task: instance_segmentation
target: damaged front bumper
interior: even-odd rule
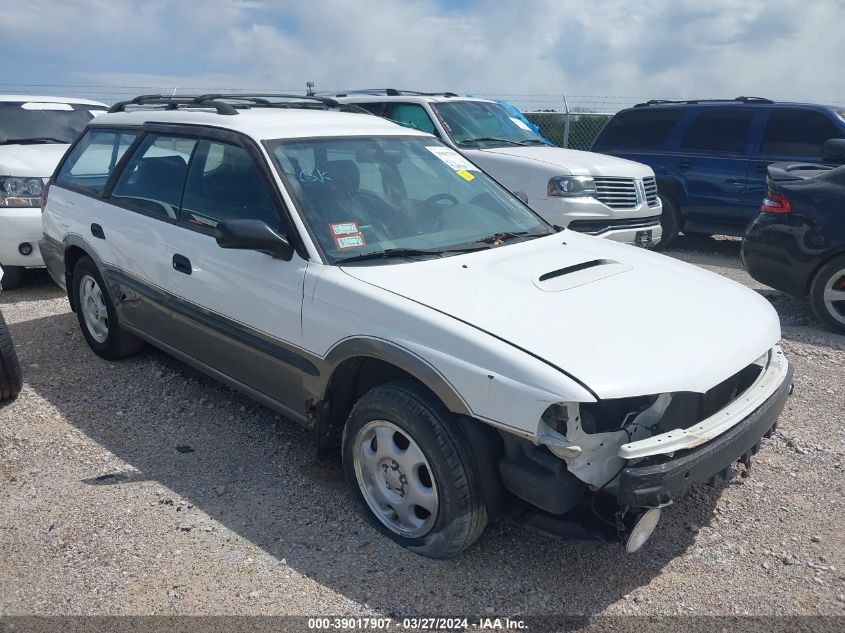
[[[793,371],[777,346],[772,352],[768,365],[756,382],[736,401],[713,416],[688,429],[674,431],[622,446],[618,455],[628,458],[628,465],[621,472],[616,490],[618,503],[622,506],[643,507],[659,507],[682,495],[693,484],[704,482],[726,473],[732,464],[738,460],[747,459],[757,451],[762,437],[773,429],[791,391]],[[760,403],[761,394],[769,395]]]

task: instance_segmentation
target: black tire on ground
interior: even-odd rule
[[[811,284],[810,295],[810,303],[815,316],[833,331],[845,334],[845,301],[825,302],[825,292],[829,290],[845,292],[845,254],[832,259],[824,264],[817,272]],[[840,318],[835,317],[832,311],[836,312]]]
[[[484,502],[480,479],[468,441],[451,413],[424,388],[411,380],[401,380],[375,387],[364,395],[355,405],[344,428],[342,452],[344,472],[362,513],[377,530],[409,550],[428,557],[442,559],[453,557],[472,545],[482,535],[487,523],[487,509]],[[378,518],[367,502],[356,472],[354,453],[359,435],[373,421],[386,421],[397,427],[416,443],[430,466],[430,478],[437,497],[437,511],[426,533],[411,537],[400,534]]]
[[[670,247],[677,237],[680,231],[681,226],[680,213],[677,206],[672,198],[662,193],[659,194],[662,205],[661,223],[662,231],[662,240],[653,247],[654,250],[663,250]]]
[[[139,352],[143,346],[143,341],[122,329],[119,324],[117,314],[102,277],[94,262],[87,256],[79,259],[74,269],[72,279],[74,285],[72,295],[76,314],[85,339],[93,351],[102,358],[109,360],[116,360],[130,356]],[[98,341],[86,321],[81,288],[83,283],[86,279],[92,279],[100,289],[103,303],[106,309],[107,336],[102,341]]]
[[[11,336],[2,314],[0,314],[0,402],[5,403],[10,401],[17,397],[22,388],[22,377],[19,363]]]
[[[2,267],[3,273],[2,279],[0,279],[0,286],[4,289],[11,289],[16,288],[20,285],[24,269],[22,267],[14,266],[2,266],[0,263],[0,267]]]

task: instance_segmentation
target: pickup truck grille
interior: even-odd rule
[[[649,207],[653,207],[658,206],[659,202],[657,185],[654,177],[647,177],[643,179],[643,184],[647,203]]]
[[[626,209],[635,208],[639,203],[634,179],[630,178],[616,177],[594,177],[594,181],[596,188],[596,198],[609,207],[613,209]]]

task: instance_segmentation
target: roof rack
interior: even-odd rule
[[[370,89],[359,89],[336,93],[332,96],[341,97],[360,95],[378,95],[383,94],[387,96],[401,96],[405,95],[414,96],[433,96],[458,97],[459,95],[453,92],[423,92],[408,90],[402,90],[391,88],[374,88]]]
[[[654,105],[671,104],[688,104],[711,103],[730,103],[732,102],[774,104],[774,101],[767,98],[750,96],[741,96],[733,99],[707,99],[685,100],[672,100],[656,99],[641,103],[635,104],[635,107],[645,107]]]
[[[240,109],[256,107],[301,108],[312,107],[350,111],[370,112],[350,105],[341,104],[334,99],[327,97],[276,93],[256,94],[235,94],[211,93],[197,96],[141,95],[130,100],[115,103],[109,110],[110,113],[125,112],[128,106],[163,106],[163,110],[176,110],[181,107],[214,109],[220,115],[236,115]]]

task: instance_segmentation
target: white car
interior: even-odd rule
[[[369,115],[308,109],[301,100],[278,109],[269,98],[139,98],[93,120],[59,166],[47,192],[42,247],[52,277],[65,288],[89,346],[104,359],[122,358],[149,342],[312,429],[321,454],[339,450],[351,488],[375,528],[404,546],[429,557],[450,557],[474,543],[489,520],[507,517],[550,534],[571,534],[575,524],[599,539],[624,539],[632,552],[648,538],[662,508],[693,484],[725,473],[736,459],[748,460],[774,426],[791,387],[791,370],[780,348],[779,319],[767,300],[731,280],[643,249],[552,227],[484,172],[432,136]],[[165,109],[125,110],[162,104]]]
[[[95,101],[58,97],[23,95],[0,95],[0,262],[5,270],[4,287],[9,288],[18,286],[23,268],[44,266],[37,244],[42,234],[40,200],[43,186],[72,142],[94,116],[105,111],[107,106]]]
[[[345,93],[335,96],[339,102],[355,105],[406,126],[433,134],[463,154],[528,203],[530,207],[550,223],[585,233],[641,246],[652,246],[660,242],[662,234],[660,219],[662,208],[652,168],[646,165],[606,155],[548,146],[524,121],[499,103],[483,99],[459,96],[453,93],[429,94],[389,89],[384,91],[362,91]]]

